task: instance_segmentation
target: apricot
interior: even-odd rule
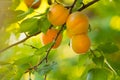
[[[71,33],[71,37],[73,35],[84,33],[87,33],[88,31],[89,24],[88,17],[84,14],[83,14],[80,12],[72,12],[74,13],[70,14],[66,22],[67,29],[70,35]]]
[[[82,34],[80,35],[76,35],[72,37],[72,47],[73,51],[74,51],[79,54],[81,53],[85,53],[89,50],[90,46],[90,40],[88,36],[86,35],[88,34]]]
[[[73,34],[68,30],[66,28],[66,33],[69,38],[72,38]]]
[[[53,41],[56,37],[58,32],[60,31],[56,29],[48,29],[48,31],[44,34],[42,34],[42,41],[44,45],[48,44],[49,43],[53,42]],[[53,47],[51,48],[57,48],[60,44],[62,40],[62,34],[60,33]]]
[[[40,0],[34,4],[35,0],[24,0],[24,1],[28,8],[30,7],[34,9],[38,8],[40,6],[41,0]]]
[[[51,5],[51,6],[47,15],[48,20],[49,20],[52,25],[57,26],[63,25],[66,21],[69,14],[69,12],[63,5],[59,4],[55,4]]]

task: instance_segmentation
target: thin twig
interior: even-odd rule
[[[33,80],[31,78],[31,72],[29,72],[29,80]]]
[[[38,49],[36,50],[40,49],[32,45],[26,44],[23,45],[29,46],[34,49]]]
[[[48,79],[47,78],[47,73],[44,78],[44,80]]]
[[[90,48],[90,51],[95,58],[97,56],[95,55],[93,50]]]
[[[77,10],[80,11],[81,11],[86,8],[95,3],[99,1],[100,0],[94,0],[90,2],[89,3],[84,5],[79,9]]]
[[[41,31],[36,33],[33,35],[31,35],[27,37],[22,40],[15,43],[1,50],[0,49],[0,53],[1,53],[8,49],[21,43],[22,43],[28,39],[39,34],[40,33],[41,33]]]

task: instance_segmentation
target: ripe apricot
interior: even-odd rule
[[[58,31],[57,29],[50,29],[44,34],[42,34],[42,41],[44,45],[48,44],[49,43],[54,42],[52,41],[56,38]],[[51,48],[57,48],[60,44],[62,40],[62,34],[60,33],[53,47]]]
[[[68,30],[66,28],[66,33],[69,38],[72,38],[73,34]]]
[[[90,47],[90,41],[89,37],[85,34],[80,34],[82,35],[76,35],[72,37],[72,47],[73,51],[74,51],[79,54],[82,53],[84,53],[88,51]]]
[[[51,5],[51,6],[47,15],[48,19],[51,23],[52,25],[57,26],[63,25],[66,21],[69,14],[69,12],[66,8],[65,9],[63,5],[58,4],[55,4]]]
[[[80,12],[72,12],[74,13],[70,14],[66,22],[67,29],[69,32],[69,34],[74,35],[83,33],[87,33],[88,31],[89,24],[88,17]]]
[[[24,0],[24,1],[28,8],[30,7],[34,9],[38,8],[40,6],[41,0],[40,0],[34,4],[35,0]]]

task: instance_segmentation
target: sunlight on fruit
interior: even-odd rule
[[[76,35],[83,33],[87,33],[88,32],[89,22],[88,17],[84,14],[80,12],[76,11],[77,12],[72,12],[74,13],[70,14],[66,22],[66,24],[68,32],[71,36]]]
[[[110,26],[112,29],[120,31],[120,16],[114,16],[111,18],[110,25]]]
[[[51,6],[47,15],[47,17],[50,23],[55,26],[59,26],[63,25],[66,21],[69,14],[69,13],[68,9],[63,6],[63,5],[58,4],[55,4],[51,5]]]
[[[71,41],[73,51],[74,51],[78,54],[83,54],[87,52],[89,50],[91,43],[88,35],[84,34],[80,34],[82,35],[76,35],[72,37],[72,43]]]

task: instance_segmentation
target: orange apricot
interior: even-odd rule
[[[67,29],[69,34],[74,35],[75,35],[78,34],[76,35],[83,33],[87,33],[88,31],[89,24],[88,17],[80,12],[72,12],[74,13],[70,14],[66,22]]]
[[[34,9],[38,8],[40,6],[41,0],[37,1],[39,2],[33,3],[36,1],[34,0],[24,0],[24,1],[28,8],[30,7]]]
[[[56,29],[50,29],[44,34],[42,34],[42,41],[44,45],[48,44],[49,43],[53,42],[53,41],[56,37],[58,32],[60,32]],[[62,34],[60,33],[53,47],[51,48],[57,48],[60,44],[62,40]]]
[[[72,42],[72,47],[73,51],[74,51],[79,54],[81,53],[85,53],[89,50],[90,46],[90,41],[89,37],[85,34],[80,34],[82,35],[76,35],[72,37],[72,41],[71,44]]]
[[[73,34],[67,29],[66,28],[66,33],[69,38],[72,38]]]
[[[55,4],[51,5],[51,6],[47,15],[48,19],[51,23],[52,25],[57,26],[63,25],[66,21],[69,14],[69,12],[63,5],[59,4]]]

